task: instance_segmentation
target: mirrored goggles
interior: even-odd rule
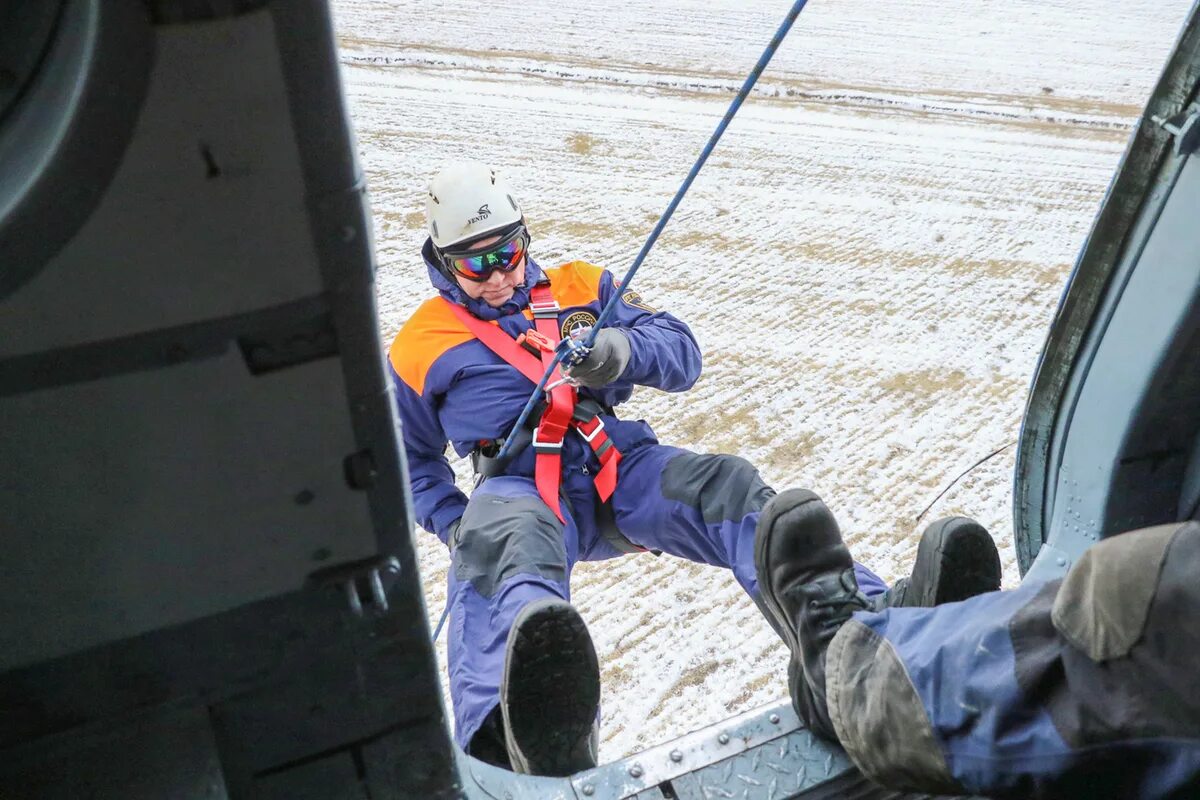
[[[529,238],[527,230],[522,226],[497,243],[489,245],[484,249],[475,251],[470,250],[457,252],[447,251],[443,254],[443,262],[457,275],[472,282],[484,282],[490,277],[493,271],[498,270],[505,273],[511,272],[517,268],[526,254]]]

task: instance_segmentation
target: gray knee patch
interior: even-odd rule
[[[684,454],[671,459],[662,473],[661,490],[664,497],[697,508],[701,513],[706,524],[715,524],[725,521],[736,521],[753,512],[759,511],[774,494],[773,490],[765,484],[755,467],[743,458],[728,455]]]
[[[1200,634],[1191,623],[1200,593],[1196,579],[1200,571],[1200,523],[1187,521],[1113,536],[1091,547],[1062,580],[1049,582],[1009,623],[1018,687],[1047,710],[1058,734],[1073,749],[1106,742],[1161,738],[1192,739],[1200,736],[1200,704],[1195,691],[1195,654],[1200,651]]]
[[[826,654],[826,691],[830,717],[840,741],[848,754],[865,776],[882,785],[938,794],[962,794],[962,787],[952,777],[925,710],[903,664],[889,643],[867,626],[853,619],[846,623],[833,639]]]
[[[505,579],[518,574],[534,574],[559,583],[566,582],[566,556],[562,525],[545,504],[538,498],[526,497],[510,498],[481,494],[472,497],[462,518],[452,559],[456,578],[461,581],[469,581],[482,596],[490,598]]]
[[[1169,545],[1187,524],[1174,523],[1122,534],[1106,539],[1089,549],[1063,580],[1052,613],[1053,624],[1069,642],[1097,663],[1125,656],[1142,637]]]

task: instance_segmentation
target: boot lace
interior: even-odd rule
[[[848,577],[845,573],[840,577],[844,592],[823,598],[813,598],[808,602],[811,609],[830,609],[832,613],[819,623],[819,627],[823,630],[839,627],[847,621],[856,610],[871,610],[872,606],[869,600],[858,588],[851,569]]]
[[[870,610],[870,606],[866,598],[860,592],[852,595],[836,597],[823,600],[810,600],[810,606],[815,609],[827,608],[833,609],[833,613],[819,623],[819,628],[826,629],[842,626],[856,610]]]

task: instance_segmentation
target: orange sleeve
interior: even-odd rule
[[[439,357],[451,348],[473,339],[473,335],[455,316],[444,299],[438,297],[425,301],[400,330],[389,349],[389,362],[396,373],[416,394],[423,394],[425,381],[430,369]]]

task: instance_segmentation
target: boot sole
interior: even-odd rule
[[[562,777],[597,766],[592,739],[599,707],[600,683],[598,660],[584,621],[571,605],[562,600],[552,599],[529,604],[519,613],[509,636],[500,690],[502,716],[514,770],[526,774]]]
[[[924,588],[919,597],[905,603],[931,606],[964,600],[985,592],[995,591],[1000,588],[1001,568],[998,553],[992,536],[980,524],[966,517],[950,517],[932,523],[922,537],[910,588],[914,584]]]

